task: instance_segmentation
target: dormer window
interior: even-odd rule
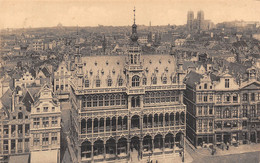
[[[92,68],[90,71],[90,75],[94,74],[93,73]]]
[[[115,69],[113,67],[112,73],[115,74]]]
[[[104,70],[102,68],[101,72],[103,76],[104,73]]]
[[[167,84],[167,77],[163,77],[163,84]]]
[[[108,87],[111,87],[112,85],[112,79],[108,79],[107,84]]]
[[[229,83],[230,85],[229,79],[225,79],[225,88],[229,88]]]
[[[95,60],[95,66],[97,66],[97,62]]]
[[[150,59],[149,63],[152,64],[152,61]]]
[[[90,80],[85,80],[85,87],[88,88],[90,84],[89,81]]]
[[[108,61],[106,61],[106,65],[108,65]]]
[[[155,69],[156,73],[157,72],[159,71],[157,66]]]
[[[207,84],[205,82],[204,87],[204,89],[207,89]]]
[[[169,58],[168,63],[171,63],[171,60]]]
[[[99,78],[98,80],[97,78],[96,83],[96,87],[100,87],[100,83],[101,83]]]
[[[157,77],[155,76],[153,77],[152,78],[152,84],[156,85],[157,83]]]
[[[123,79],[121,77],[118,81],[118,85],[121,86],[123,85]]]
[[[119,61],[117,61],[117,65],[119,65]]]
[[[165,71],[168,72],[168,67],[167,68],[166,66]]]

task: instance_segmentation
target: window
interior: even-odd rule
[[[208,125],[208,120],[204,120],[204,126],[203,126],[205,131],[207,131]]]
[[[243,117],[247,117],[247,105],[243,105],[242,110]]]
[[[217,102],[221,102],[222,101],[221,96],[219,93],[217,96]]]
[[[213,121],[211,120],[209,120],[209,128],[212,129],[213,129]]]
[[[49,143],[49,133],[43,133],[42,136],[42,144],[44,145],[48,145]]]
[[[116,96],[116,105],[120,105],[120,95],[118,93]]]
[[[216,116],[217,118],[221,118],[221,108],[218,108],[216,112]]]
[[[55,107],[52,107],[52,112],[55,112]]]
[[[40,145],[40,135],[38,134],[33,134],[33,146],[37,146]]]
[[[121,86],[123,85],[123,79],[121,77],[118,82],[118,85]]]
[[[224,112],[223,117],[226,118],[230,118],[230,113],[229,109],[225,109]]]
[[[18,114],[18,119],[23,119],[23,114],[24,113],[20,112]]]
[[[97,96],[93,96],[93,107],[97,107],[97,99],[98,97]]]
[[[164,77],[163,80],[163,84],[167,84],[167,77]]]
[[[243,127],[246,127],[247,125],[247,121],[243,121],[242,124]]]
[[[255,93],[251,93],[251,101],[255,101]]]
[[[100,87],[100,80],[98,78],[96,81],[96,87]]]
[[[204,98],[204,102],[207,102],[208,98],[209,97],[205,95]]]
[[[110,97],[110,104],[112,107],[115,103],[115,96],[112,94]]]
[[[56,116],[54,117],[52,117],[52,126],[57,126],[58,124],[58,117]]]
[[[209,97],[209,101],[213,101],[213,94],[210,94]]]
[[[202,120],[199,120],[198,125],[198,129],[201,130],[202,128]]]
[[[256,110],[255,105],[251,105],[251,110],[250,108],[251,113],[251,117],[256,117]]]
[[[198,109],[198,115],[202,115],[202,106],[199,106]]]
[[[202,95],[200,94],[198,94],[198,101],[201,102],[202,100]]]
[[[204,87],[204,89],[207,89],[207,84],[205,82]]]
[[[109,106],[109,96],[107,94],[105,97],[105,106]]]
[[[108,79],[107,84],[108,87],[111,87],[112,85],[112,79]]]
[[[152,80],[152,84],[156,85],[157,83],[157,77],[153,77]]]
[[[228,94],[225,96],[226,102],[230,102],[230,95]]]
[[[145,76],[143,79],[143,85],[147,85],[147,78]]]
[[[43,127],[49,127],[49,117],[43,117],[42,119]]]
[[[139,81],[140,83],[139,79],[140,80],[139,76],[136,75],[132,77],[132,87],[136,87],[139,86]]]
[[[51,141],[52,144],[57,144],[57,133],[51,133],[51,138],[52,136]]]
[[[260,101],[260,93],[257,93],[257,100]]]
[[[43,107],[43,112],[48,112],[48,107]]]
[[[207,115],[208,113],[208,107],[206,106],[204,106],[204,115]]]
[[[229,79],[225,79],[225,88],[229,88]]]
[[[35,128],[39,128],[40,124],[40,119],[38,118],[33,118],[33,127]]]
[[[125,99],[125,95],[122,95],[121,98],[121,105],[125,105],[126,100]]]
[[[232,116],[234,117],[238,117],[238,110],[236,109],[235,108],[232,112]]]
[[[103,96],[101,94],[99,97],[99,106],[103,106]]]
[[[85,80],[85,87],[88,88],[90,84],[89,81],[90,80]]]
[[[247,101],[248,99],[248,95],[249,94],[245,93],[241,96],[244,97],[242,99],[243,101]]]
[[[210,106],[209,109],[209,114],[212,115],[213,113],[213,106]]]
[[[91,96],[90,95],[86,97],[87,105],[87,107],[92,107]]]
[[[238,102],[238,97],[236,93],[234,96],[233,94],[233,102]]]

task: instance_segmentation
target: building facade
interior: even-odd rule
[[[190,141],[195,147],[202,146],[206,144],[210,145],[212,144],[219,145],[225,143],[236,144],[259,143],[259,130],[260,126],[259,121],[260,112],[258,104],[259,102],[258,97],[259,83],[254,76],[256,76],[255,69],[248,69],[246,82],[237,82],[233,76],[227,73],[216,75],[210,73],[202,75],[192,71],[185,77],[186,89],[184,96],[184,102],[187,107],[187,136]]]
[[[71,74],[71,73],[67,68],[67,66],[65,62],[63,62],[65,61],[61,62],[59,66],[55,72],[54,73],[54,82],[53,80],[54,86],[54,91],[58,96],[59,100],[67,100],[69,99],[69,95],[70,89],[69,85]]]
[[[182,70],[182,64],[176,64],[176,58],[171,55],[143,55],[138,42],[137,27],[135,22],[132,27],[131,41],[128,47],[128,55],[114,56],[97,56],[81,57],[78,45],[76,45],[77,51],[75,58],[75,68],[71,82],[71,92],[70,96],[71,108],[71,139],[79,162],[85,162],[122,159],[129,159],[131,151],[137,150],[140,156],[146,157],[151,154],[157,154],[179,152],[183,151],[186,120],[186,108],[183,102],[183,93],[185,86],[182,81],[184,77]]]
[[[32,107],[31,114],[31,118],[30,139],[31,137],[30,144],[31,158],[32,162],[38,161],[36,160],[41,160],[39,156],[41,156],[41,152],[44,151],[50,151],[50,154],[56,156],[51,162],[59,162],[60,158],[60,146],[61,116],[60,104],[57,99],[54,98],[52,89],[47,85],[44,85],[40,91],[39,92],[39,97]],[[44,155],[41,159],[45,160]]]
[[[3,162],[8,162],[12,158],[16,156],[26,156],[28,162],[29,155],[33,156],[31,152],[37,152],[39,153],[44,150],[56,150],[57,156],[55,162],[59,162],[60,136],[60,121],[61,115],[59,103],[53,102],[55,98],[51,96],[52,90],[48,88],[44,87],[21,87],[17,86],[14,90],[8,89],[5,94],[1,97],[0,120],[0,157],[3,158]],[[48,110],[45,109],[48,105]]]

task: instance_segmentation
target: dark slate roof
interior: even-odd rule
[[[50,77],[51,75],[47,68],[45,67],[41,69],[41,70],[46,77]]]
[[[12,106],[12,90],[10,89],[8,89],[1,98],[2,105],[6,108],[4,109],[10,110]]]
[[[185,83],[189,86],[194,88],[197,86],[194,84],[200,82],[200,79],[204,77],[202,75],[197,73],[193,71],[190,71],[188,75],[187,75],[185,79]]]
[[[196,64],[195,66],[194,62],[190,61],[184,61],[183,64],[183,69],[186,70],[191,67],[196,68]]]

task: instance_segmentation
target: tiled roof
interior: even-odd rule
[[[126,76],[124,72],[124,69],[127,58],[127,56],[87,56],[82,58],[82,62],[84,63],[83,69],[84,77],[90,81],[90,88],[94,88],[97,77],[101,80],[101,87],[107,87],[107,81],[110,77],[112,80],[112,87],[118,87],[118,80],[121,76],[123,80],[123,86],[126,86]],[[143,62],[143,67],[144,71],[140,76],[141,78],[145,76],[147,79],[147,85],[151,85],[151,78],[154,74],[157,78],[157,85],[163,84],[161,78],[164,74],[167,78],[167,83],[171,83],[171,76],[175,73],[176,69],[176,65],[175,58],[170,55],[160,55],[156,54],[154,55],[142,55],[140,60]]]

